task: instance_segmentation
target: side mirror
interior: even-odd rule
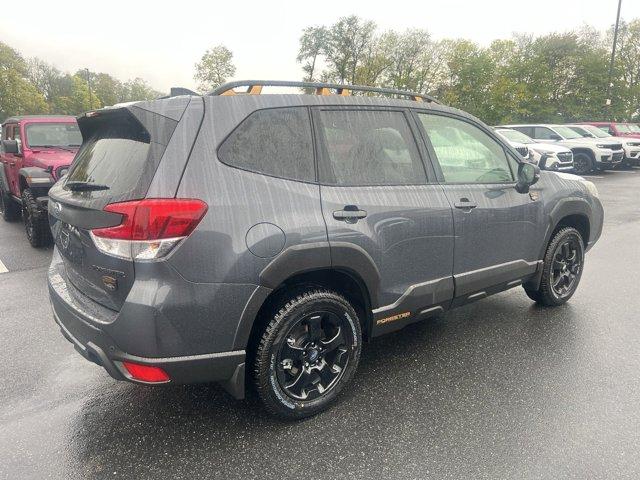
[[[5,153],[14,154],[20,154],[20,150],[19,145],[17,140],[2,140],[2,146]]]
[[[551,134],[550,137],[551,140],[557,141],[562,140],[562,137],[556,134]]]
[[[529,163],[524,162],[519,164],[518,173],[518,179],[515,188],[518,193],[524,194],[529,192],[530,187],[538,181],[540,177],[540,168],[536,165]]]

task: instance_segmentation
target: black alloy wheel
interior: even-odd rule
[[[543,263],[543,269],[541,274],[540,283],[537,289],[532,288],[530,284],[524,284],[525,292],[531,299],[544,306],[558,306],[569,300],[576,291],[582,275],[584,263],[584,242],[580,233],[574,227],[564,227],[555,232],[547,247]]]
[[[327,311],[317,311],[303,317],[289,329],[281,346],[277,360],[277,377],[280,387],[291,397],[297,400],[313,400],[324,394],[336,385],[346,368],[349,360],[348,352],[352,347],[352,341],[345,334],[345,330],[349,328],[345,321],[333,312]]]
[[[353,376],[357,368],[361,351],[362,331],[357,313],[348,300],[338,293],[318,288],[310,288],[285,295],[277,305],[267,324],[260,334],[252,361],[255,387],[262,401],[270,412],[285,419],[300,419],[314,415],[328,408]]]
[[[554,253],[553,262],[551,270],[551,287],[558,297],[562,298],[573,292],[576,283],[582,269],[582,247],[574,236],[570,236],[557,246]]]

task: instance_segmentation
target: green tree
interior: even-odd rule
[[[91,86],[93,91],[100,102],[104,106],[114,105],[120,101],[120,96],[123,87],[121,82],[110,75],[105,73],[97,73],[92,76]]]
[[[119,102],[128,102],[150,100],[157,98],[163,95],[162,93],[155,90],[144,80],[140,78],[134,78],[136,79],[126,81],[122,86],[119,95]]]
[[[636,118],[640,117],[640,19],[635,19],[629,22],[622,21],[620,26],[617,44],[617,55],[615,65],[614,86],[612,90],[612,107],[617,118],[622,119]],[[612,39],[612,32],[609,32],[607,39],[610,46]]]
[[[28,79],[28,70],[26,62],[18,52],[0,41],[0,122],[10,115],[23,114],[36,114],[48,112],[48,106],[44,97],[32,83]]]
[[[370,49],[376,27],[375,22],[365,21],[356,16],[352,16],[340,18],[328,31],[327,43],[324,53],[328,69],[322,75],[327,79],[341,83],[356,83],[356,75]]]
[[[235,75],[236,69],[233,63],[233,53],[227,48],[221,44],[206,51],[199,62],[195,66],[196,72],[193,78],[199,82],[199,89],[203,92],[209,91],[225,83],[229,77]]]
[[[296,61],[303,64],[302,68],[305,73],[303,80],[310,82],[316,81],[316,76],[319,59],[327,49],[328,33],[327,27],[322,26],[318,27],[309,27],[304,29],[300,41],[300,47]]]

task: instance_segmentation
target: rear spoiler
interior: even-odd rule
[[[181,87],[171,87],[169,95],[158,97],[158,99],[165,99],[172,98],[178,96],[199,96],[201,95],[189,89]]]

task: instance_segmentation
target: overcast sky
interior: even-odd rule
[[[513,32],[540,34],[573,29],[588,24],[604,30],[615,22],[617,0],[428,0],[375,2],[370,0],[320,2],[299,0],[292,2],[238,0],[153,2],[112,0],[105,1],[28,0],[22,3],[12,2],[13,8],[3,8],[0,14],[0,40],[16,48],[25,56],[38,56],[64,71],[73,72],[80,68],[109,73],[122,80],[141,76],[158,90],[167,91],[172,85],[194,88],[193,67],[207,48],[223,43],[232,50],[237,68],[236,79],[301,79],[301,71],[295,59],[302,29],[307,26],[334,23],[339,16],[354,14],[375,21],[381,29],[425,28],[436,38],[466,38],[485,44],[496,38],[509,38]],[[622,0],[622,18],[640,17],[640,0]]]

